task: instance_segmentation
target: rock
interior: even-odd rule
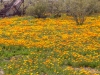
[[[1,68],[0,71],[0,75],[4,75],[4,72]]]

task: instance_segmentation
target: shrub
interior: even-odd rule
[[[95,5],[94,13],[100,13],[100,1],[98,1]]]
[[[84,22],[86,18],[86,16],[93,12],[93,11],[95,8],[95,6],[98,1],[99,0],[67,0],[66,2],[67,8],[66,9],[69,14],[70,12],[71,17],[72,15],[74,19],[78,25],[82,25]]]
[[[31,6],[27,8],[26,11],[26,15],[34,16],[33,12],[34,12],[33,8],[34,10],[33,6]]]
[[[30,5],[26,11],[26,14],[29,15],[33,16],[37,18],[42,18],[46,17],[45,13],[46,15],[47,6],[45,1],[37,1],[35,2],[31,5]]]
[[[55,17],[60,17],[62,12],[63,12],[63,0],[58,1],[60,0],[54,0],[50,1],[48,0],[48,12],[54,16]]]

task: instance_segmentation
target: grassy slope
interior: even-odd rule
[[[96,16],[98,17],[88,17],[84,25],[80,26],[77,26],[74,22],[71,17],[62,18],[56,19],[35,19],[31,17],[21,17],[5,18],[0,20],[0,57],[0,65],[4,70],[6,74],[7,75],[53,75],[89,75],[93,74],[92,75],[100,74],[99,69],[100,71],[100,16]]]

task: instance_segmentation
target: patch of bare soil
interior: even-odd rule
[[[96,69],[85,67],[83,68],[74,68],[74,70],[78,71],[82,70],[82,69],[91,73],[92,74],[100,74],[100,71]]]

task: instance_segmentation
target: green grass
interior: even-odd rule
[[[0,54],[1,58],[0,56],[0,66],[5,69],[4,70],[7,75],[9,74],[14,75],[20,73],[22,75],[30,75],[32,73],[34,75],[38,74],[41,75],[46,75],[44,74],[53,75],[76,75],[80,74],[80,70],[78,73],[78,71],[70,70],[72,71],[68,70],[63,71],[66,67],[71,66],[73,66],[73,68],[77,67],[76,68],[81,66],[82,67],[88,67],[95,68],[99,65],[100,61],[98,62],[87,62],[83,60],[82,61],[80,64],[79,62],[73,63],[72,60],[77,58],[73,57],[72,52],[74,52],[74,50],[69,49],[68,54],[65,54],[60,56],[60,54],[59,53],[54,51],[54,48],[38,48],[34,47],[32,48],[28,48],[21,46],[10,46],[0,45],[0,50],[1,48]],[[87,54],[92,54],[89,52],[78,52],[81,54],[85,56]],[[45,64],[43,63],[47,60],[50,60]],[[80,75],[85,75],[85,73],[84,73]],[[64,49],[60,50],[63,51],[63,50]],[[67,55],[67,59],[66,57]],[[32,59],[32,63],[31,61]],[[25,70],[25,74],[24,72]]]

